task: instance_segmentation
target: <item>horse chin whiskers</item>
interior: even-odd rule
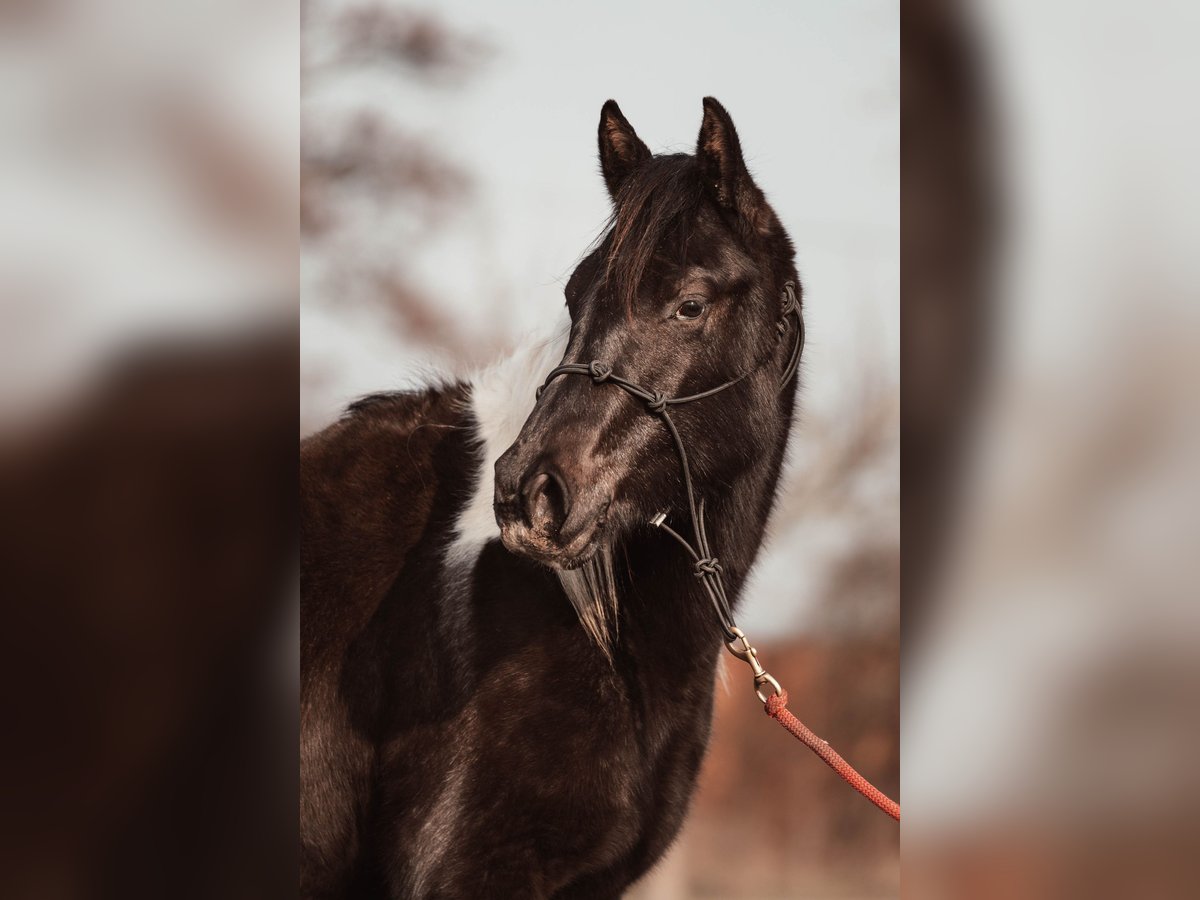
[[[613,567],[612,548],[605,544],[598,544],[587,558],[580,561],[572,568],[556,568],[556,573],[585,631],[608,660],[612,663],[614,646],[618,636],[618,602]]]

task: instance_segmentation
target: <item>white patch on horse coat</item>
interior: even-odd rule
[[[447,563],[472,566],[487,541],[501,537],[493,509],[494,487],[494,468],[498,459],[516,439],[536,402],[536,391],[548,373],[563,358],[570,330],[570,324],[564,307],[562,320],[557,324],[551,337],[532,342],[516,351],[509,357],[471,377],[471,406],[483,452],[482,465],[472,497],[461,513],[457,524],[455,537],[447,552]]]
[[[536,392],[550,371],[563,360],[570,333],[570,322],[564,309],[563,318],[555,328],[552,337],[532,342],[469,380],[471,388],[471,411],[476,421],[476,437],[483,451],[481,465],[473,495],[460,514],[453,539],[445,555],[445,569],[451,581],[468,590],[470,576],[481,550],[488,542],[501,538],[493,509],[495,464],[500,456],[513,444],[536,404]],[[556,573],[586,632],[611,662],[617,622],[617,597],[611,552],[603,548],[578,570],[560,570]]]

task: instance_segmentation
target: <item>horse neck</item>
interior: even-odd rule
[[[736,610],[745,580],[762,544],[768,520],[775,501],[787,431],[780,425],[779,434],[773,434],[765,445],[760,463],[739,473],[722,489],[711,493],[705,504],[705,529],[711,554],[719,558],[723,571],[723,578],[730,601]]]
[[[783,409],[752,419],[760,430],[757,436],[760,447],[757,463],[721,481],[721,487],[699,480],[695,488],[704,499],[704,520],[709,549],[722,562],[724,586],[736,614],[745,580],[760,548],[776,493],[791,419],[792,395],[790,387],[779,400]],[[628,553],[631,588],[642,601],[633,612],[635,630],[640,625],[681,652],[691,652],[704,647],[718,647],[722,635],[717,615],[695,577],[691,558],[666,534],[651,533],[637,540]],[[691,541],[693,531],[685,503],[679,505],[670,524]]]

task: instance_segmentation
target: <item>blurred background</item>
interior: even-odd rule
[[[905,538],[903,684],[904,886],[910,897],[1032,898],[1193,897],[1200,882],[1200,775],[1200,606],[1197,587],[1200,320],[1200,217],[1198,69],[1194,46],[1200,15],[1195,4],[916,0],[903,4],[903,529]]]
[[[612,2],[586,12],[569,4],[307,0],[303,7],[301,221],[301,431],[307,434],[331,422],[359,394],[422,384],[435,372],[466,374],[552,327],[563,305],[562,286],[611,211],[597,162],[596,131],[601,104],[612,96],[652,150],[693,152],[705,94],[712,94],[731,110],[750,166],[795,241],[805,294],[807,332],[802,407],[769,544],[738,618],[789,691],[798,714],[888,792],[897,791],[899,771],[899,10],[889,2],[730,4]],[[715,737],[692,814],[676,849],[635,896],[661,898],[892,897],[898,893],[898,831],[767,719],[738,671],[719,701]]]
[[[0,774],[0,896],[8,898],[244,898],[294,895],[297,869],[298,624],[293,608],[296,476],[299,37],[294,4],[237,0],[48,0],[0,2],[0,398]]]

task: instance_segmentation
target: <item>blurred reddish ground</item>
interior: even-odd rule
[[[719,687],[714,736],[689,821],[674,852],[640,888],[635,896],[663,900],[688,897],[755,898],[826,897],[899,897],[899,827],[851,789],[810,752],[769,719],[750,690],[748,674],[730,660],[728,690]],[[887,794],[899,800],[899,646],[896,637],[819,640],[799,638],[760,647],[760,656],[789,692],[793,711]]]

